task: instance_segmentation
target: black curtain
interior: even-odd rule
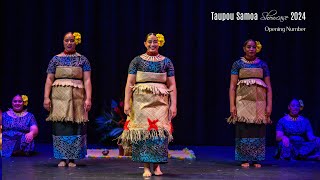
[[[267,144],[272,146],[275,142],[275,124],[287,111],[287,104],[293,96],[303,99],[306,107],[302,114],[309,118],[316,134],[320,135],[319,111],[320,105],[320,97],[318,93],[320,82],[318,72],[320,63],[318,58],[319,42],[319,14],[317,6],[302,0],[266,1],[268,0],[254,1],[245,0],[236,2],[231,0],[216,1],[208,0],[177,1],[167,0],[160,1],[144,0],[131,1],[127,0],[94,1],[90,0],[64,0],[28,1],[6,0],[1,2],[1,83],[1,107],[3,111],[11,106],[11,99],[16,94],[28,94],[30,101],[28,110],[34,114],[39,125],[40,133],[37,141],[44,142],[51,142],[51,128],[50,123],[46,123],[45,119],[48,114],[42,107],[47,65],[53,56],[63,51],[63,35],[69,31],[76,31],[82,33],[82,43],[77,47],[77,51],[86,56],[91,63],[92,69],[93,97],[93,108],[90,115],[88,138],[89,143],[97,143],[98,139],[94,125],[95,118],[101,114],[101,109],[113,99],[123,99],[128,66],[131,60],[136,56],[145,52],[143,42],[147,33],[151,32],[162,33],[166,40],[164,47],[160,48],[160,53],[170,58],[175,65],[178,94],[178,116],[173,120],[174,128],[174,144],[185,145],[234,145],[234,127],[225,122],[229,114],[229,99],[228,94],[231,64],[243,55],[242,46],[245,40],[252,38],[261,42],[263,47],[259,57],[268,63],[271,73],[271,80],[273,87],[273,110],[272,119],[274,123],[268,127],[267,136]],[[257,13],[259,20],[228,20],[224,21],[212,20],[211,12],[230,13]],[[305,12],[306,20],[288,20],[281,22],[277,20],[261,20],[262,13],[277,10],[277,16],[291,16],[291,12]],[[288,27],[295,27],[306,28],[305,32],[265,32],[266,27]]]

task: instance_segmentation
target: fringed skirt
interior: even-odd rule
[[[166,163],[168,158],[168,144],[172,139],[172,126],[169,115],[169,96],[165,84],[155,83],[146,83],[135,86],[132,98],[132,109],[125,125],[124,130],[120,138],[124,142],[130,142],[132,145],[132,160],[137,162],[156,163]],[[161,93],[162,89],[165,93]]]
[[[269,117],[266,117],[265,110],[266,112],[266,88],[258,84],[252,84],[248,85],[244,83],[239,83],[237,89],[236,105],[237,109],[237,117],[233,118],[229,117],[227,122],[236,124],[235,150],[235,160],[242,161],[261,161],[265,159],[265,146],[266,124],[272,123]]]
[[[54,157],[57,159],[81,159],[86,157],[87,151],[87,134],[86,136],[87,128],[88,114],[84,110],[84,89],[71,86],[53,86],[52,89],[51,101],[52,103],[51,111],[47,121],[52,121],[53,129],[53,145]]]
[[[52,88],[51,101],[52,104],[50,113],[48,119],[47,117],[47,121],[60,122],[71,122],[78,123],[87,122],[88,120],[88,115],[86,111],[85,113],[84,106],[84,100],[85,92],[84,88],[79,88],[71,86],[53,86]]]
[[[230,117],[228,118],[228,122],[231,123],[241,122],[259,124],[267,124],[271,123],[271,122],[270,118],[267,118],[265,114],[266,108],[266,88],[257,84],[247,85],[243,83],[238,85],[236,95],[236,99],[237,117],[234,118]]]

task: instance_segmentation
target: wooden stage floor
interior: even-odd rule
[[[172,146],[168,149],[181,149],[186,147],[195,152],[196,160],[189,160],[169,159],[169,163],[161,166],[164,176],[154,176],[144,179],[155,179],[159,180],[166,179],[179,179],[183,180],[190,179],[291,179],[320,179],[320,161],[286,161],[276,160],[272,157],[275,151],[275,147],[267,147],[267,153],[266,160],[262,162],[262,168],[257,169],[253,167],[247,168],[241,168],[238,162],[234,161],[234,147],[208,146]],[[18,157],[2,158],[2,180],[20,180],[55,179],[59,180],[68,179],[106,179],[110,180],[127,179],[143,179],[142,174],[143,169],[142,164],[133,162],[129,159],[116,159],[88,158],[77,161],[78,166],[74,168],[62,167],[56,167],[58,161],[52,157],[52,146],[49,144],[37,144],[37,154],[31,157]],[[87,148],[95,148],[96,146],[90,146]]]

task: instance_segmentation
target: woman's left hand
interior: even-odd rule
[[[271,106],[267,106],[266,109],[265,115],[268,117],[270,117],[272,112],[272,107]]]
[[[177,109],[176,106],[170,106],[169,113],[170,120],[172,120],[175,116],[176,118],[177,113]]]
[[[91,100],[87,99],[86,99],[84,103],[84,108],[86,112],[90,111],[92,105]]]
[[[25,135],[25,136],[27,143],[33,142],[32,141],[34,137],[33,138],[33,134],[34,133],[30,132]]]

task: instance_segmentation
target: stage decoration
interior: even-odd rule
[[[256,45],[256,53],[259,53],[261,51],[262,47],[261,43],[259,41],[255,41]]]
[[[156,33],[156,38],[157,36],[159,46],[162,47],[164,45],[165,41],[165,39],[163,35],[158,33],[157,35]]]
[[[75,44],[77,45],[81,43],[81,34],[77,32],[74,32],[73,35],[75,38]]]
[[[124,112],[124,105],[123,101],[118,102],[112,99],[111,103],[111,107],[107,106],[106,110],[103,110],[102,115],[96,118],[96,123],[97,127],[96,129],[101,135],[100,141],[104,143],[108,143],[108,141],[111,141],[116,139],[116,138],[120,136],[123,131],[124,128],[127,128],[126,120],[127,116]]]
[[[23,101],[23,105],[26,106],[28,105],[28,96],[24,95],[21,96]]]

